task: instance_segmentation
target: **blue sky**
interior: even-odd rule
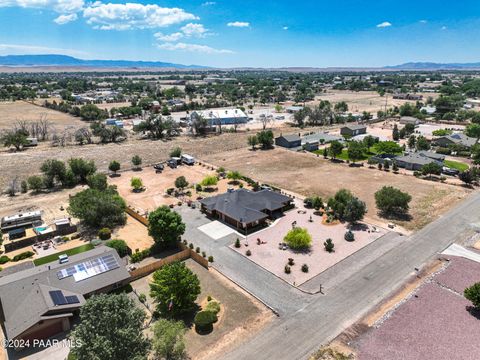
[[[61,53],[87,59],[107,59],[152,60],[223,67],[252,66],[257,67],[304,66],[326,67],[347,66],[381,66],[413,61],[456,62],[480,62],[480,0],[466,0],[453,1],[437,0],[387,0],[287,1],[222,0],[210,1],[192,0],[170,1],[136,0],[122,1],[52,0],[0,0],[0,54],[22,54]]]

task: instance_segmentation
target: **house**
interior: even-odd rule
[[[293,114],[298,112],[302,110],[303,110],[304,107],[302,106],[290,106],[285,109],[285,111],[288,113]]]
[[[427,115],[431,115],[435,114],[436,110],[436,108],[437,107],[428,105],[420,108],[420,111],[427,114]]]
[[[343,127],[342,127],[340,131],[341,135],[344,135],[352,137],[357,135],[364,134],[367,132],[367,129],[365,125],[348,125]]]
[[[284,211],[290,207],[292,203],[292,199],[287,196],[281,194],[267,189],[255,192],[244,189],[240,189],[200,200],[201,208],[207,215],[218,219],[233,226],[239,230],[245,230],[265,225],[267,219],[283,214]]]
[[[294,148],[301,147],[302,143],[302,140],[299,134],[285,135],[281,134],[279,137],[275,138],[275,145],[287,148]]]
[[[44,339],[70,329],[72,318],[90,295],[109,291],[124,285],[130,280],[130,275],[115,250],[104,246],[100,246],[89,251],[71,256],[66,263],[51,263],[0,276],[0,319],[5,336],[9,340],[22,340]]]
[[[402,116],[399,122],[404,125],[411,124],[415,126],[415,127],[419,125],[420,124],[420,120],[418,118],[410,116]]]
[[[444,156],[440,161],[439,157],[435,158],[439,154],[435,154],[430,152],[419,152],[417,153],[411,153],[401,156],[396,157],[394,160],[398,167],[404,168],[408,170],[412,170],[416,171],[420,170],[424,165],[432,163],[437,163],[438,165],[443,167]]]
[[[343,137],[337,135],[333,135],[326,133],[312,133],[314,134],[309,134],[302,137],[301,145],[303,150],[310,151],[314,151],[318,150],[320,145],[327,144],[333,141],[338,141],[342,142],[344,141]]]
[[[207,120],[209,126],[223,125],[244,124],[248,122],[248,117],[242,110],[238,109],[223,109],[219,110],[192,111],[188,116],[189,123],[193,123],[199,116]]]
[[[477,139],[472,137],[468,137],[467,135],[460,133],[454,133],[456,134],[452,134],[445,136],[440,137],[434,140],[435,145],[442,147],[448,147],[452,145],[457,145],[462,146],[466,148],[470,148],[477,143]]]

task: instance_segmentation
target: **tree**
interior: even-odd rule
[[[96,106],[96,105],[92,104],[88,104],[83,106],[80,108],[80,116],[81,116],[83,120],[89,121],[93,121],[105,119],[107,117],[107,113]]]
[[[467,136],[475,138],[480,139],[480,124],[476,123],[472,123],[474,124],[467,125],[465,132],[465,133]]]
[[[381,141],[376,144],[376,151],[380,154],[389,154],[393,155],[394,154],[401,153],[402,149],[396,142],[392,141]]]
[[[367,151],[370,151],[370,148],[377,142],[375,137],[371,136],[372,135],[368,135],[363,139],[363,143],[364,145],[367,149]]]
[[[396,161],[395,160],[393,161],[392,170],[396,173],[397,173],[399,169],[399,168]]]
[[[29,187],[33,192],[37,193],[43,188],[44,184],[43,178],[41,176],[35,175],[33,175],[27,178],[27,182]]]
[[[422,166],[421,171],[423,175],[428,175],[430,179],[431,175],[440,175],[442,170],[442,167],[436,163],[435,162],[431,162]]]
[[[324,159],[327,159],[328,155],[328,150],[325,146],[323,150],[323,155]]]
[[[292,229],[285,235],[284,240],[290,248],[298,250],[304,249],[308,249],[311,245],[312,239],[310,234],[309,234],[307,229],[299,227],[296,227]]]
[[[477,180],[477,176],[476,171],[473,170],[473,169],[469,169],[459,173],[458,176],[461,181],[468,185],[472,183],[476,180]]]
[[[176,243],[185,232],[185,225],[182,220],[182,217],[176,212],[172,210],[167,206],[161,206],[149,214],[148,219],[149,223],[148,230],[149,235],[152,236],[156,244],[164,248],[170,246],[177,244]]]
[[[14,146],[16,151],[18,151],[28,144],[27,136],[28,135],[24,132],[20,130],[15,130],[17,131],[11,131],[7,132],[2,136],[1,141],[2,141],[4,146],[7,147]]]
[[[142,158],[138,155],[134,155],[131,160],[132,163],[136,169],[138,169],[142,163]]]
[[[361,201],[356,197],[352,197],[346,204],[344,211],[343,218],[346,221],[351,224],[354,224],[363,219],[366,212],[366,206],[365,202]]]
[[[420,151],[423,150],[429,150],[430,148],[430,144],[427,139],[423,136],[418,136],[417,140],[416,141],[416,149]]]
[[[170,153],[170,157],[181,157],[182,153],[182,149],[181,148],[177,146],[178,147],[173,148],[171,152]]]
[[[464,290],[464,295],[466,299],[470,300],[475,308],[480,309],[480,282],[478,282]]]
[[[253,135],[252,135],[247,138],[248,145],[252,147],[252,150],[255,150],[257,145],[258,145],[258,137]]]
[[[274,136],[272,131],[270,130],[264,130],[256,134],[257,135],[258,143],[261,144],[261,145],[263,149],[267,149],[272,148],[274,140]]]
[[[195,307],[195,302],[201,290],[198,278],[183,262],[176,262],[165,265],[153,273],[153,281],[150,285],[150,294],[157,304],[157,310],[164,316],[175,316],[192,311]]]
[[[109,166],[109,170],[113,172],[116,176],[117,171],[119,171],[121,166],[119,162],[115,160],[114,160],[110,162]]]
[[[108,188],[107,178],[105,174],[97,173],[98,174],[93,174],[88,176],[87,179],[87,183],[90,188],[95,189],[102,191],[104,191]]]
[[[124,256],[128,255],[129,249],[127,244],[124,240],[118,239],[114,239],[106,242],[105,245],[114,249],[115,249],[120,257],[124,257]]]
[[[79,219],[86,225],[93,228],[112,227],[125,224],[126,220],[125,212],[126,206],[125,202],[111,186],[104,191],[94,189],[86,189],[76,194],[69,199],[69,206],[67,210],[70,215]]]
[[[400,139],[400,135],[397,124],[395,124],[392,132],[392,137],[394,141],[398,141]]]
[[[334,107],[335,112],[340,113],[346,113],[348,110],[348,105],[345,101],[341,101],[337,103],[336,103]]]
[[[208,175],[210,176],[206,176],[201,182],[201,185],[205,187],[209,187],[217,185],[218,181],[218,180],[217,176],[213,175]]]
[[[48,189],[54,187],[55,183],[64,183],[66,178],[66,168],[65,163],[59,160],[49,159],[44,162],[41,166],[41,171],[45,176],[45,185]]]
[[[70,168],[75,177],[76,177],[78,182],[82,183],[86,183],[88,176],[93,174],[96,172],[96,168],[95,164],[93,160],[87,161],[81,158],[71,158],[68,162]]]
[[[324,247],[326,251],[330,253],[334,251],[334,244],[331,238],[328,238],[324,243]]]
[[[416,144],[416,139],[415,134],[414,136],[413,134],[409,136],[408,141],[408,146],[410,149],[414,149]]]
[[[137,177],[132,177],[131,180],[131,187],[132,187],[134,191],[140,191],[143,187],[143,182],[141,178]]]
[[[186,358],[184,335],[186,331],[185,324],[181,321],[175,321],[164,319],[160,319],[153,325],[153,333],[152,346],[156,356],[166,360],[178,360]]]
[[[337,156],[341,154],[343,149],[343,145],[338,141],[332,141],[329,148],[329,155],[333,158],[331,159],[336,159]]]
[[[231,180],[233,184],[239,184],[239,180],[243,179],[242,178],[242,176],[240,172],[238,171],[229,171],[227,174],[227,178]]]
[[[379,209],[382,215],[386,217],[397,216],[403,216],[408,212],[409,208],[409,204],[412,199],[411,195],[398,189],[391,186],[384,186],[375,193],[375,199],[377,208]]]
[[[208,127],[209,125],[208,120],[202,116],[201,116],[197,114],[192,123],[192,126],[194,130],[196,135],[205,135]]]
[[[90,297],[80,309],[80,322],[71,333],[71,338],[76,345],[70,349],[76,359],[81,360],[101,359],[106,360],[114,360],[147,359],[149,344],[143,333],[143,329],[145,318],[145,312],[137,307],[133,301],[126,294],[112,295],[101,294]]]
[[[365,149],[363,143],[358,141],[350,141],[348,145],[348,151],[347,149],[348,154],[348,158],[354,163],[358,160],[360,160],[365,157],[364,156],[364,151]]]
[[[175,181],[175,187],[182,191],[183,191],[183,189],[187,187],[189,184],[184,176],[179,176],[181,177],[177,177]]]

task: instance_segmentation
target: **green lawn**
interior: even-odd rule
[[[36,259],[33,261],[36,267],[37,266],[45,264],[56,261],[58,260],[58,256],[64,254],[70,256],[84,252],[93,249],[94,247],[92,244],[88,243],[89,244],[82,245],[78,247],[46,256],[41,258]]]
[[[371,157],[378,154],[378,150],[377,149],[376,144],[369,149],[369,151],[364,153],[362,158],[357,161],[360,161],[367,160]],[[337,160],[338,159],[346,161],[346,160],[350,160],[348,156],[348,149],[345,147],[340,155],[337,156]],[[313,152],[314,153],[323,156],[323,149],[320,149]],[[401,152],[394,154],[396,155],[400,155],[403,153]]]
[[[450,168],[460,170],[458,171],[463,171],[468,170],[469,166],[468,164],[456,161],[449,160],[445,160],[444,163],[445,166]]]

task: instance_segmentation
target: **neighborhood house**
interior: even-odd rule
[[[348,125],[343,127],[342,127],[340,131],[341,135],[349,136],[352,137],[357,135],[364,134],[367,132],[367,129],[365,125]]]

